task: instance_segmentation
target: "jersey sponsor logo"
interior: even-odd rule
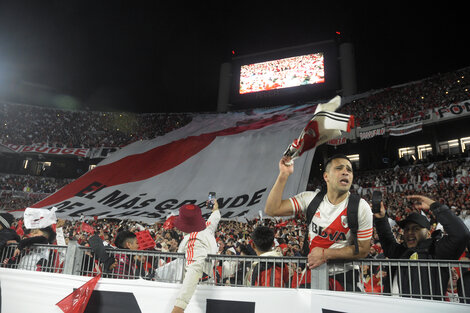
[[[312,232],[323,238],[333,242],[342,241],[346,240],[346,233],[338,230],[334,231],[330,228],[326,227],[326,228],[321,227],[323,226],[319,226],[313,222],[312,223]]]

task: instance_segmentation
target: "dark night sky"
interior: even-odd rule
[[[396,4],[392,7],[372,7],[359,4],[324,3],[307,6],[305,2],[290,1],[282,6],[254,7],[253,2],[234,2],[231,9],[221,5],[210,5],[203,2],[189,6],[183,2],[172,4],[156,1],[0,1],[0,81],[21,81],[50,87],[57,92],[73,96],[82,105],[98,110],[127,110],[137,112],[152,112],[211,111],[216,109],[220,63],[230,60],[232,48],[239,55],[247,54],[335,38],[335,31],[341,31],[342,40],[349,40],[355,45],[357,77],[359,92],[407,82],[470,65],[465,49],[468,38],[467,16],[462,8],[420,7],[414,9]]]

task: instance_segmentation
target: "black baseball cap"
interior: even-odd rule
[[[431,225],[427,218],[423,215],[415,212],[416,213],[411,213],[406,219],[399,222],[398,221],[398,225],[402,228],[404,228],[406,225],[407,224],[411,222],[415,223],[423,228],[425,228],[429,230]]]

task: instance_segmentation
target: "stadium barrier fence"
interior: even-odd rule
[[[204,262],[209,273],[204,273],[200,284],[219,286],[287,288],[309,288],[323,290],[346,291],[386,296],[407,297],[432,300],[457,302],[470,304],[470,296],[468,288],[470,281],[470,261],[363,259],[351,261],[330,261],[312,270],[308,269],[306,257],[274,257],[219,255],[208,255]],[[104,271],[103,262],[96,257],[90,247],[80,246],[76,241],[71,241],[68,246],[44,245],[37,244],[25,249],[15,258],[16,244],[7,245],[0,252],[3,267],[85,276],[95,276],[98,272],[103,272],[103,277],[122,279],[142,279],[173,283],[183,283],[186,261],[185,254],[147,250],[125,250],[108,247],[105,252],[116,261],[116,267],[121,261],[120,270]],[[444,287],[437,289],[433,283]],[[40,265],[36,263],[43,259]]]

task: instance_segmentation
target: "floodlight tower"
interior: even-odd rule
[[[225,62],[220,66],[219,83],[218,97],[217,108],[217,112],[227,112],[229,109],[230,90],[231,86],[232,67],[229,62]]]
[[[354,52],[354,48],[352,43],[345,42],[339,45],[339,63],[340,67],[341,93],[342,96],[350,96],[356,94],[357,90],[356,75],[355,63]]]

